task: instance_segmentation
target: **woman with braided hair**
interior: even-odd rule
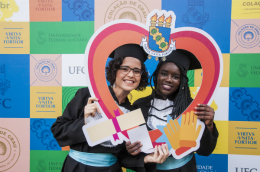
[[[165,61],[160,61],[156,69],[151,78],[154,84],[153,92],[150,96],[137,100],[134,104],[135,108],[141,108],[143,114],[149,131],[156,129],[158,125],[165,126],[167,123],[167,116],[169,115],[173,120],[183,113],[186,108],[190,105],[193,100],[191,97],[188,82],[187,71],[202,68],[196,57],[191,53],[185,50],[177,49],[167,56]],[[197,150],[197,154],[207,156],[211,154],[215,148],[218,136],[218,131],[213,121],[214,117],[214,111],[209,105],[199,104],[195,109],[195,115],[204,122],[206,126],[200,142],[200,148]],[[149,169],[156,169],[157,172],[197,172],[194,153],[192,153],[180,159],[176,159],[171,156],[162,164],[151,164]],[[136,155],[140,152],[141,144],[127,142],[126,145],[128,152],[132,155]]]

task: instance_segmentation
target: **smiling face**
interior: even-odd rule
[[[133,71],[134,70],[131,70],[128,74],[124,74],[124,73],[122,70],[118,69],[116,74],[116,78],[115,83],[116,89],[113,91],[128,92],[129,92],[137,88],[140,83],[141,77],[142,76],[136,76]],[[120,65],[126,67],[130,67],[131,69],[141,69],[141,64],[140,60],[137,59],[132,57],[125,57],[122,64]]]
[[[175,63],[169,62],[162,65],[158,72],[157,81],[157,86],[156,93],[160,95],[165,99],[167,98],[167,96],[175,92],[178,88],[180,84],[181,73],[178,67],[174,64]]]

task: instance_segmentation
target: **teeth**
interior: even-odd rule
[[[164,85],[163,85],[165,88],[170,89],[171,87],[172,86]]]
[[[129,81],[127,80],[124,82],[129,83],[135,83],[133,81]]]

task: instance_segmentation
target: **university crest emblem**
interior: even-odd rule
[[[187,13],[183,15],[183,17],[182,21],[188,26],[194,27],[201,28],[209,21],[209,14],[205,13],[204,10],[204,0],[189,0],[188,2]]]
[[[151,21],[147,20],[147,26],[149,26],[149,41],[147,41],[147,35],[144,39],[143,37],[141,44],[148,55],[148,59],[151,59],[154,55],[157,61],[161,56],[162,60],[163,60],[167,59],[165,57],[170,54],[173,50],[176,50],[175,43],[172,39],[170,44],[170,41],[169,43],[171,31],[171,27],[174,27],[176,17],[174,13],[170,11],[171,12],[161,11],[154,11],[154,13],[150,13],[148,17],[149,20],[149,17]]]
[[[10,83],[10,81],[6,79],[5,67],[4,63],[1,67],[0,65],[0,93],[3,97],[5,93],[11,86]]]

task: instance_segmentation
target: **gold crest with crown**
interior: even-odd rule
[[[148,17],[150,18],[150,22],[149,19],[147,23],[149,26],[149,39],[147,42],[147,37],[143,38],[141,44],[148,55],[148,59],[151,59],[153,55],[157,61],[159,58],[163,58],[161,59],[163,60],[167,59],[165,57],[171,53],[172,51],[176,49],[175,44],[175,42],[171,41],[171,43],[169,43],[173,18],[176,19],[175,14],[171,11],[167,12],[163,10],[161,11],[157,11],[155,10],[152,16]],[[168,17],[166,19],[165,15],[166,16]]]

